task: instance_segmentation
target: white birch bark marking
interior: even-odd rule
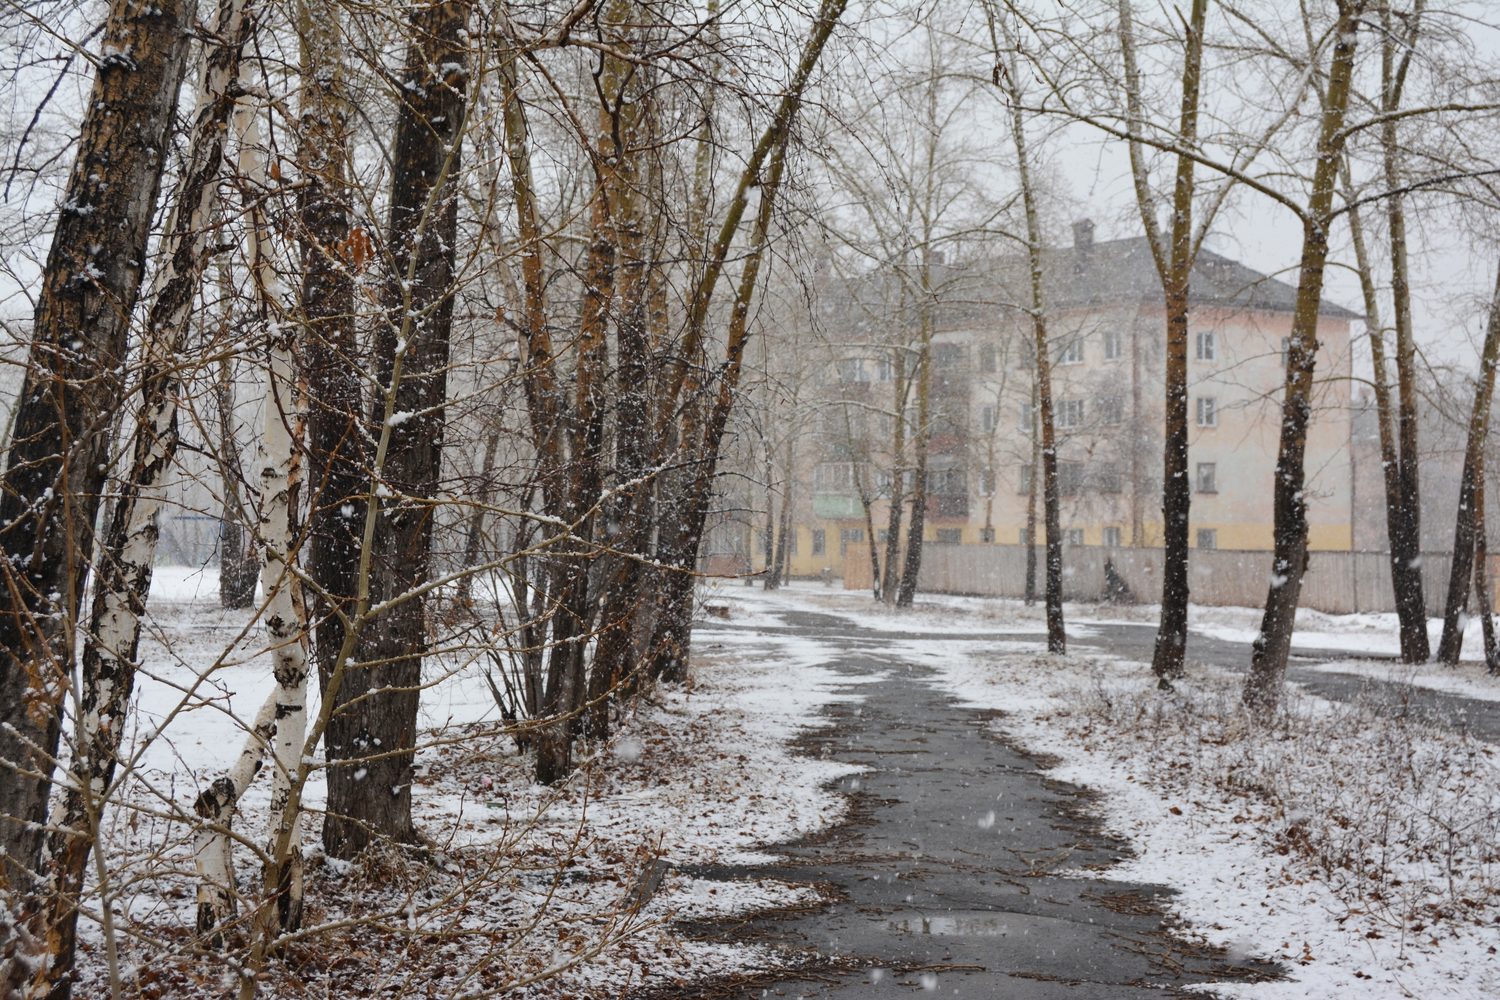
[[[195,861],[201,880],[198,892],[197,930],[202,935],[220,926],[235,913],[232,842],[223,831],[231,825],[233,812],[239,799],[261,768],[263,757],[277,728],[275,717],[277,698],[274,690],[257,713],[238,759],[228,772],[199,796],[194,810],[207,822],[195,835]]]
[[[299,583],[292,570],[296,489],[301,476],[300,444],[305,418],[303,395],[293,354],[296,325],[281,321],[276,301],[277,279],[271,264],[270,234],[261,210],[252,213],[252,270],[263,310],[272,318],[267,338],[265,425],[261,446],[261,543],[264,556],[261,579],[265,598],[264,619],[273,661],[275,711],[274,770],[269,825],[269,853],[281,868],[282,887],[292,898],[281,903],[284,914],[289,904],[300,911],[301,834],[300,809],[289,808],[291,784],[299,770],[306,732],[307,670],[307,628]],[[257,116],[246,112],[241,169],[253,188],[262,188],[266,177],[265,160],[258,144]]]
[[[104,767],[117,748],[124,727],[133,676],[126,676],[139,644],[140,616],[149,590],[159,534],[157,523],[166,472],[173,462],[177,445],[177,378],[168,375],[146,386],[136,437],[134,470],[140,478],[123,500],[130,505],[124,543],[113,560],[117,571],[94,611],[90,635],[100,661],[93,699],[81,714],[94,795],[103,794]],[[171,373],[182,351],[203,266],[217,200],[217,177],[225,148],[226,97],[239,72],[245,0],[223,0],[214,29],[215,36],[227,40],[206,59],[179,199],[170,212],[161,253],[163,264],[155,276],[149,301],[153,304],[143,346],[147,373]]]

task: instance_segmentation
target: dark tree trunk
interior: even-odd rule
[[[721,440],[737,394],[744,350],[748,339],[748,313],[757,281],[786,159],[786,133],[773,150],[762,185],[762,194],[743,269],[731,311],[725,360],[719,371],[719,387],[699,429],[695,421],[683,433],[696,460],[683,501],[674,506],[682,513],[672,537],[672,547],[659,560],[669,568],[664,576],[662,604],[653,638],[652,675],[674,682],[685,681],[691,636],[692,602],[699,545],[709,511]],[[809,72],[843,7],[842,0],[824,0],[823,12],[802,62]],[[789,120],[796,107],[796,102],[784,107]]]
[[[931,312],[923,302],[922,336],[915,375],[917,384],[917,424],[913,441],[913,480],[911,508],[907,532],[907,541],[896,605],[909,608],[913,603],[921,567],[927,500],[927,473],[930,413]]]
[[[481,557],[486,520],[486,511],[482,505],[471,512],[465,539],[462,569],[473,571],[483,561]],[[492,481],[496,456],[503,428],[497,421],[485,441],[478,482],[478,493],[484,503],[489,504],[493,492]],[[471,607],[474,572],[469,572],[458,581],[457,600],[462,606]]]
[[[1014,63],[1005,79],[1010,92],[1011,118],[1009,123],[1016,152],[1021,191],[1027,226],[1027,246],[1032,322],[1036,409],[1032,415],[1033,422],[1040,419],[1040,442],[1043,510],[1046,535],[1046,611],[1049,653],[1060,654],[1067,651],[1062,603],[1062,544],[1057,476],[1057,451],[1054,422],[1042,254],[1042,233],[1033,181],[1018,81],[1019,73]],[[1029,522],[1034,529],[1034,499]],[[1028,541],[1034,554],[1034,535]],[[1033,479],[1039,470],[1033,465]]]
[[[93,544],[92,530],[108,463],[108,427],[121,406],[129,320],[137,299],[166,151],[184,67],[192,5],[172,0],[149,6],[114,0],[107,17],[98,70],[40,288],[25,378],[13,419],[12,444],[0,490],[0,546],[7,566],[0,594],[0,757],[24,769],[0,771],[0,837],[5,877],[13,889],[29,893],[43,843],[52,764],[26,745],[53,756],[58,746],[60,705],[69,684],[72,630]]]
[[[1396,357],[1399,397],[1396,423],[1399,448],[1395,518],[1389,522],[1391,558],[1403,661],[1410,663],[1425,662],[1431,655],[1421,558],[1421,505],[1419,472],[1417,359],[1413,331],[1404,200],[1395,194],[1387,202],[1388,227],[1391,247],[1392,291],[1396,337]],[[1406,77],[1419,28],[1420,2],[1415,15],[1408,20],[1403,33],[1393,25],[1388,6],[1382,10],[1384,44],[1382,50],[1382,112],[1389,116],[1382,126],[1385,184],[1394,191],[1405,183],[1396,113],[1400,106]],[[1397,50],[1405,50],[1397,63]]]
[[[776,113],[760,137],[740,177],[734,197],[691,295],[687,331],[665,372],[656,410],[662,416],[673,418],[692,375],[690,363],[702,355],[707,319],[715,288],[749,202],[750,188],[760,185],[760,203],[742,278],[732,311],[726,357],[719,370],[720,392],[701,426],[697,415],[702,408],[690,397],[683,404],[683,453],[693,464],[688,487],[662,516],[663,530],[656,560],[663,568],[652,577],[658,609],[651,632],[649,672],[654,677],[676,682],[685,679],[690,643],[694,575],[703,525],[706,518],[720,440],[734,400],[746,335],[747,316],[783,165],[787,139],[808,81],[837,22],[847,6],[847,0],[822,0],[791,83],[783,93]]]
[[[303,279],[300,290],[304,370],[308,386],[308,572],[316,586],[310,589],[310,613],[316,628],[314,650],[321,690],[326,689],[347,635],[339,613],[352,614],[356,603],[368,482],[362,471],[367,462],[361,429],[361,362],[354,324],[354,273],[368,262],[372,249],[368,232],[351,232],[345,164],[345,111],[342,92],[342,62],[336,8],[320,4],[316,9],[305,7],[299,29],[304,35],[297,162],[302,186],[298,194],[297,218]]]
[[[788,483],[783,497],[781,515],[779,521],[774,563],[770,577],[775,581],[775,586],[779,587],[785,581],[791,526],[792,503],[790,489],[790,466],[788,466]],[[868,512],[868,503],[865,508]],[[873,548],[873,537],[871,543]]]
[[[1041,480],[1041,443],[1038,424],[1039,402],[1038,384],[1034,374],[1031,403],[1031,426],[1032,450],[1027,502],[1026,535],[1026,573],[1024,601],[1028,606],[1035,604],[1037,595],[1037,561],[1036,542],[1038,486]]]
[[[1164,472],[1162,502],[1164,521],[1164,563],[1161,617],[1153,654],[1153,671],[1164,687],[1183,675],[1189,604],[1189,537],[1191,494],[1188,455],[1188,391],[1187,370],[1190,278],[1197,252],[1193,228],[1196,160],[1179,154],[1176,165],[1170,245],[1163,247],[1156,221],[1156,199],[1146,182],[1139,141],[1139,96],[1129,9],[1122,5],[1122,43],[1126,51],[1132,141],[1131,152],[1137,188],[1137,199],[1163,289],[1166,324]],[[1207,0],[1194,0],[1185,33],[1178,139],[1186,149],[1196,146]]]
[[[468,65],[467,0],[452,0],[414,11],[402,103],[396,126],[387,248],[393,265],[386,287],[387,314],[376,335],[377,386],[395,390],[376,402],[371,424],[382,428],[385,446],[377,491],[384,493],[369,561],[369,595],[372,606],[397,598],[426,582],[444,432],[446,380],[453,306],[460,130],[465,120]],[[356,662],[348,664],[336,691],[336,706],[324,737],[328,759],[328,810],[323,829],[324,849],[332,856],[348,860],[375,838],[412,842],[411,783],[422,659],[427,639],[423,597],[404,599],[368,623],[358,638]]]
[[[1461,652],[1467,603],[1475,567],[1476,536],[1485,470],[1485,451],[1497,360],[1500,356],[1500,278],[1498,278],[1482,352],[1480,372],[1470,421],[1461,481],[1449,588],[1445,605],[1444,625],[1437,657],[1446,664],[1457,666]]]
[[[1481,617],[1485,659],[1488,671],[1493,674],[1500,670],[1500,644],[1497,640],[1494,618],[1494,605],[1490,582],[1490,569],[1488,560],[1485,499],[1486,494],[1484,477],[1480,477],[1476,482],[1475,590]]]
[[[1357,22],[1367,6],[1364,0],[1339,0],[1340,18],[1324,102],[1317,163],[1308,208],[1304,217],[1304,245],[1286,369],[1279,454],[1274,483],[1274,544],[1272,576],[1260,633],[1255,642],[1250,672],[1242,698],[1255,717],[1267,721],[1279,707],[1298,600],[1307,558],[1307,526],[1305,491],[1305,450],[1312,409],[1318,325],[1338,167],[1344,143],[1343,125],[1349,100],[1354,64]]]
[[[253,602],[260,569],[260,560],[255,549],[253,534],[246,528],[246,516],[240,490],[243,474],[234,416],[235,404],[232,363],[228,358],[221,360],[216,395],[219,424],[219,451],[216,459],[221,475],[223,505],[220,523],[219,559],[220,571],[219,592],[221,607],[236,610],[248,608]]]
[[[890,489],[886,544],[883,576],[879,584],[880,597],[885,604],[894,604],[897,595],[900,558],[900,534],[905,490],[904,483],[903,455],[905,446],[906,409],[909,384],[906,373],[906,354],[904,350],[896,350],[894,361],[895,373],[893,407],[894,418],[892,452],[894,459]]]

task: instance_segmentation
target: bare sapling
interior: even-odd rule
[[[1461,654],[1471,582],[1487,573],[1488,567],[1476,560],[1477,534],[1481,518],[1479,513],[1485,469],[1485,452],[1497,361],[1500,357],[1500,276],[1497,281],[1480,360],[1480,367],[1468,429],[1455,529],[1453,556],[1438,659],[1451,666],[1457,666]]]

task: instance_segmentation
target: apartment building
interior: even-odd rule
[[[925,323],[931,339],[924,541],[930,544],[1023,544],[1037,453],[1029,279],[1025,258],[1015,256],[944,267],[945,286],[959,291],[920,314],[850,306],[871,291],[852,284],[837,309],[865,317],[821,367],[816,419],[797,451],[790,563],[793,575],[839,575],[850,543],[884,541],[893,484],[900,481],[908,509],[915,473],[910,443],[921,427],[918,386],[908,378]],[[1075,223],[1073,246],[1044,254],[1044,276],[1065,544],[1113,546],[1160,545],[1165,333],[1163,294],[1145,238],[1094,242],[1092,222]],[[1253,550],[1272,548],[1272,480],[1278,449],[1281,388],[1296,287],[1204,248],[1190,280],[1189,395],[1191,502],[1190,545]],[[1307,453],[1310,548],[1347,551],[1352,545],[1351,386],[1350,326],[1358,314],[1325,301],[1319,316],[1316,400]],[[741,543],[754,570],[765,566],[765,540],[759,530]]]

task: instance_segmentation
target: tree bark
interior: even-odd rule
[[[426,582],[445,425],[445,404],[452,314],[458,204],[456,178],[466,117],[468,76],[468,0],[450,0],[414,10],[410,23],[411,35],[395,137],[386,251],[390,268],[385,290],[386,315],[376,332],[377,397],[371,423],[383,429],[384,453],[377,456],[375,494],[380,510],[369,556],[369,606],[395,602],[367,623],[357,643],[356,662],[346,665],[324,739],[328,760],[328,810],[322,830],[325,851],[345,860],[361,852],[373,837],[408,844],[416,838],[411,816],[411,785],[422,662],[427,643],[425,598],[411,592]]]
[[[1162,254],[1158,240],[1153,246],[1164,285],[1166,321],[1165,427],[1163,494],[1164,540],[1162,612],[1153,654],[1153,671],[1164,688],[1183,675],[1190,592],[1188,576],[1191,491],[1188,457],[1188,394],[1187,371],[1190,278],[1196,253],[1192,226],[1195,186],[1195,160],[1179,154],[1174,187],[1171,243]],[[1194,0],[1184,44],[1181,114],[1178,140],[1189,149],[1196,144],[1207,0]],[[1142,213],[1154,216],[1154,200],[1140,205]]]
[[[1035,368],[1033,365],[1033,381],[1030,405],[1031,467],[1027,488],[1026,549],[1026,576],[1024,602],[1027,606],[1035,605],[1037,594],[1037,563],[1036,542],[1038,486],[1041,480],[1041,441],[1038,417],[1039,409],[1039,385],[1035,378]]]
[[[1452,667],[1458,664],[1463,642],[1466,609],[1472,580],[1476,571],[1475,554],[1483,480],[1485,473],[1485,450],[1497,363],[1500,358],[1500,275],[1498,277],[1481,357],[1481,365],[1469,427],[1460,487],[1449,588],[1445,605],[1444,625],[1438,651],[1438,659]]]
[[[5,856],[3,876],[13,891],[30,893],[41,852],[61,705],[69,684],[74,625],[92,547],[92,532],[108,461],[110,421],[121,407],[129,320],[137,299],[167,146],[184,68],[192,5],[172,0],[149,6],[114,0],[107,16],[98,69],[41,284],[24,381],[13,418],[12,444],[0,490],[0,542],[6,574],[0,593],[0,757],[18,767],[0,770],[0,846]]]
[[[223,946],[222,927],[236,912],[236,894],[230,826],[238,801],[260,770],[277,728],[275,717],[277,692],[273,691],[263,704],[252,723],[239,756],[226,775],[213,782],[195,801],[195,812],[204,821],[195,832],[194,862],[200,877],[196,927],[197,932],[212,949]]]
[[[1480,609],[1485,659],[1488,671],[1493,674],[1500,670],[1500,643],[1497,638],[1493,612],[1494,608],[1493,597],[1490,586],[1490,569],[1488,560],[1486,518],[1486,493],[1484,477],[1478,477],[1476,481],[1475,580],[1475,589]]]
[[[931,355],[932,317],[929,297],[924,294],[921,305],[920,339],[915,376],[917,387],[917,424],[913,438],[913,480],[911,510],[908,523],[906,548],[896,606],[909,608],[913,603],[921,565],[926,516],[928,447],[930,436],[931,406]],[[929,285],[929,251],[925,250],[922,265],[924,293]]]
[[[792,517],[791,468],[789,455],[788,461],[786,486],[783,492],[781,513],[775,555],[774,565],[771,576],[775,579],[777,588],[786,582],[787,563],[789,544],[789,533],[792,529]],[[869,502],[865,497],[866,520],[868,525]]]
[[[275,732],[271,750],[275,767],[268,821],[270,836],[262,875],[263,901],[255,923],[255,946],[257,957],[276,932],[269,902],[274,899],[282,926],[294,929],[300,924],[302,856],[300,843],[301,815],[291,786],[302,765],[306,726],[308,635],[300,581],[293,568],[297,562],[299,494],[302,486],[306,390],[296,363],[294,326],[283,321],[285,306],[272,256],[270,221],[260,194],[267,188],[268,172],[259,129],[259,110],[241,104],[236,113],[240,134],[240,173],[254,197],[248,211],[251,271],[264,338],[265,374],[264,427],[259,449],[260,493],[261,588],[264,594],[263,621],[272,662]]]
[[[887,604],[894,604],[897,596],[900,558],[900,534],[904,496],[904,458],[907,403],[909,394],[909,380],[906,373],[906,351],[898,348],[894,353],[893,408],[894,419],[892,448],[893,464],[890,490],[884,570],[880,586],[881,600]]]
[[[1405,215],[1402,195],[1394,194],[1387,201],[1389,237],[1391,245],[1392,285],[1399,398],[1396,424],[1399,443],[1397,520],[1390,525],[1390,546],[1403,661],[1413,663],[1426,661],[1430,654],[1421,557],[1421,510],[1418,441],[1418,398],[1416,349],[1413,334]],[[1404,183],[1398,122],[1394,116],[1400,106],[1424,5],[1423,0],[1417,0],[1403,36],[1392,26],[1389,8],[1382,8],[1383,31],[1382,64],[1382,113],[1389,116],[1382,126],[1381,137],[1386,187],[1394,192]],[[1403,53],[1398,63],[1395,58],[1398,49]]]
[[[114,506],[97,561],[98,574],[81,663],[80,713],[62,827],[51,834],[46,960],[33,986],[52,1000],[65,1000],[71,993],[78,911],[87,863],[112,784],[133,691],[140,624],[151,582],[159,534],[158,519],[166,476],[175,459],[178,442],[179,363],[186,350],[192,311],[207,260],[228,123],[235,101],[241,53],[252,27],[241,0],[221,0],[212,35],[222,43],[208,49],[178,196],[167,221],[141,354],[142,396],[132,443],[132,469]]]
[[[355,326],[354,274],[367,264],[374,248],[367,232],[351,231],[346,174],[346,116],[340,11],[322,0],[308,0],[297,7],[301,53],[297,165],[302,186],[298,193],[296,218],[302,273],[298,305],[308,397],[307,436],[308,484],[308,573],[312,581],[309,610],[317,628],[314,650],[321,691],[326,688],[345,640],[346,619],[357,599],[361,541],[368,485],[363,470],[367,459],[361,425],[363,406]]]
[[[1067,652],[1062,602],[1062,542],[1060,522],[1060,502],[1057,478],[1057,459],[1043,273],[1042,234],[1035,188],[1032,181],[1018,76],[1019,70],[1012,59],[1010,72],[1006,75],[1011,111],[1010,129],[1017,154],[1017,164],[1027,228],[1027,248],[1030,282],[1036,403],[1033,421],[1040,419],[1043,512],[1046,535],[1046,613],[1049,653],[1060,654]],[[1034,536],[1028,540],[1034,549]]]
[[[1318,157],[1307,211],[1304,216],[1304,245],[1288,355],[1282,412],[1282,429],[1274,486],[1274,544],[1272,576],[1260,633],[1254,644],[1251,668],[1242,696],[1247,707],[1256,718],[1267,722],[1279,707],[1297,605],[1307,557],[1307,527],[1305,489],[1305,456],[1308,426],[1311,418],[1317,331],[1337,175],[1344,142],[1343,126],[1350,95],[1359,20],[1366,8],[1366,0],[1338,0],[1339,15],[1317,149]]]
[[[1349,222],[1366,312],[1365,322],[1372,350],[1372,370],[1387,519],[1390,565],[1400,627],[1399,632],[1403,662],[1424,662],[1430,653],[1418,546],[1408,543],[1406,532],[1407,504],[1402,492],[1402,466],[1393,429],[1392,405],[1387,374],[1387,355],[1378,297],[1359,208],[1351,203]],[[1357,201],[1346,163],[1342,166],[1348,201]]]
[[[221,606],[226,609],[246,609],[253,603],[259,575],[259,560],[256,554],[253,535],[246,527],[245,512],[240,490],[242,466],[234,418],[235,402],[232,360],[221,359],[216,395],[219,423],[219,449],[216,459],[221,475],[223,502],[220,524],[220,576],[219,589]]]

